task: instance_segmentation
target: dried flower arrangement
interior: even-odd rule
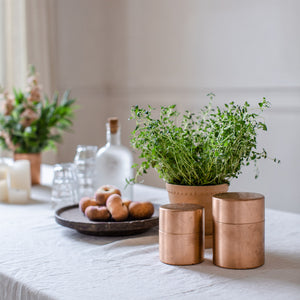
[[[13,88],[13,94],[9,94],[8,91],[3,91],[0,94],[2,105],[0,113],[0,147],[11,150],[15,153],[39,153],[45,150],[56,148],[56,143],[61,141],[62,136],[62,132],[68,129],[72,126],[72,120],[74,116],[74,109],[77,107],[74,105],[75,99],[69,99],[70,91],[66,91],[59,104],[59,96],[56,91],[51,102],[46,95],[43,100],[41,93],[41,87],[38,80],[38,74],[33,66],[31,66],[29,72],[27,80],[27,87],[24,92]]]

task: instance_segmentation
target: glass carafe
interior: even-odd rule
[[[107,129],[106,138],[107,140],[106,145],[99,149],[97,153],[96,160],[96,179],[95,177],[96,188],[97,188],[103,185],[113,185],[119,188],[122,194],[122,198],[125,199],[133,200],[133,186],[127,184],[126,180],[133,178],[133,171],[132,167],[133,161],[133,157],[131,151],[127,148],[121,144],[121,133],[118,118],[109,118],[106,125]]]

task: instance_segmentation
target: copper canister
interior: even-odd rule
[[[257,193],[236,192],[234,193],[225,193],[217,194],[213,196],[212,210],[214,230],[213,245],[213,263],[220,267],[236,269],[247,269],[259,267],[264,264],[264,219],[265,211],[264,196]]]
[[[200,263],[204,260],[204,236],[205,232],[204,223],[205,225],[204,209],[202,206],[195,204],[168,204],[160,207],[159,214],[159,246],[160,260],[166,264],[177,265],[188,265]]]

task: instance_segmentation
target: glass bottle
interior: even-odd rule
[[[107,128],[106,137],[107,142],[106,145],[99,149],[97,153],[96,160],[96,178],[95,182],[96,186],[96,189],[103,185],[113,185],[117,187],[121,190],[122,198],[125,199],[133,200],[133,189],[132,185],[127,185],[126,180],[133,178],[133,171],[132,167],[133,161],[133,157],[131,151],[127,148],[121,144],[120,129],[119,122],[118,118],[109,118],[105,128]]]

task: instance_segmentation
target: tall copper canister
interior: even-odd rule
[[[159,214],[159,248],[160,260],[166,264],[177,265],[188,265],[200,263],[204,260],[204,238],[205,230],[204,226],[205,222],[204,209],[202,206],[195,204],[168,204],[160,207]]]
[[[214,230],[213,245],[213,263],[220,267],[235,269],[247,269],[259,267],[264,264],[264,234],[265,220],[264,222],[265,211],[264,196],[257,193],[236,192],[232,193],[221,193],[213,196],[212,210]]]

